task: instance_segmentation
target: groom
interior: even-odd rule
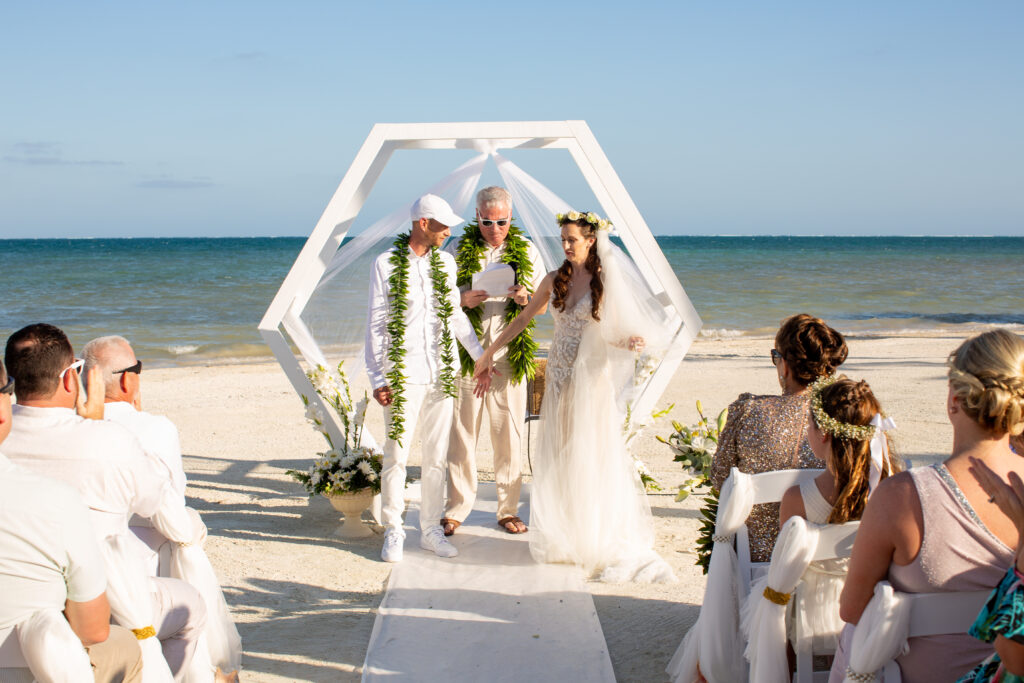
[[[442,198],[428,193],[415,202],[411,210],[412,230],[396,238],[393,247],[375,260],[371,274],[365,360],[375,400],[384,407],[387,430],[382,469],[382,521],[386,529],[381,556],[388,563],[402,560],[404,539],[402,521],[408,452],[417,423],[421,421],[422,461],[420,521],[422,547],[443,558],[455,557],[459,552],[444,536],[440,523],[445,501],[445,468],[458,368],[453,333],[475,360],[484,352],[461,306],[454,259],[439,248],[450,234],[450,227],[463,222]]]

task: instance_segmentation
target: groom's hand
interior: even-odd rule
[[[373,395],[374,399],[382,406],[387,407],[392,401],[392,394],[389,386],[385,385],[374,390]]]

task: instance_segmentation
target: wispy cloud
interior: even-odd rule
[[[216,184],[208,179],[201,178],[189,180],[183,180],[168,178],[160,178],[142,181],[136,184],[137,187],[153,189],[164,189],[179,190],[196,189],[212,187]]]
[[[10,153],[2,157],[5,163],[10,163],[35,166],[123,166],[125,162],[112,160],[77,160],[64,158],[60,143],[46,142],[33,142],[25,141],[12,144],[9,149]]]

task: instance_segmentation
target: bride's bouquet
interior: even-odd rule
[[[326,415],[303,394],[302,399],[307,408],[306,417],[316,430],[323,435],[328,444],[328,450],[318,454],[318,458],[308,471],[287,470],[287,474],[304,485],[310,496],[321,494],[328,495],[361,491],[368,488],[377,494],[381,487],[380,474],[382,467],[382,455],[372,449],[361,445],[365,416],[368,400],[366,393],[359,402],[353,402],[348,381],[342,367],[344,363],[339,363],[336,370],[330,370],[321,365],[306,373],[318,395],[338,416],[342,425],[343,443],[334,444],[331,436],[324,423]]]

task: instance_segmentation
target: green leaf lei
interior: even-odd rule
[[[475,220],[467,225],[458,243],[456,256],[457,268],[457,283],[460,287],[471,284],[473,275],[482,269],[481,260],[487,245],[480,231],[478,224]],[[509,342],[507,352],[513,383],[518,384],[524,379],[533,380],[536,370],[534,359],[538,346],[533,337],[535,321],[531,320],[523,332]],[[505,240],[505,248],[499,262],[512,266],[515,272],[516,284],[524,285],[532,295],[533,265],[529,258],[527,242],[513,220]],[[474,308],[462,307],[479,339],[482,335],[483,303]],[[459,351],[462,375],[471,377],[475,368],[475,362],[466,350],[459,345]],[[513,298],[509,298],[504,311],[504,325],[508,325],[517,317],[524,307],[517,304]]]
[[[406,232],[398,236],[393,244],[395,248],[388,261],[393,267],[389,280],[389,295],[391,302],[391,309],[387,325],[390,342],[387,352],[391,367],[386,376],[392,396],[390,422],[387,437],[400,443],[405,430],[405,374],[405,314],[408,309],[408,285],[409,263],[408,254],[410,233]],[[440,378],[442,391],[449,396],[455,397],[454,375],[451,366],[454,360],[453,342],[449,323],[453,310],[450,298],[451,291],[447,281],[438,248],[431,248],[430,271],[437,313],[441,323],[441,367]]]

